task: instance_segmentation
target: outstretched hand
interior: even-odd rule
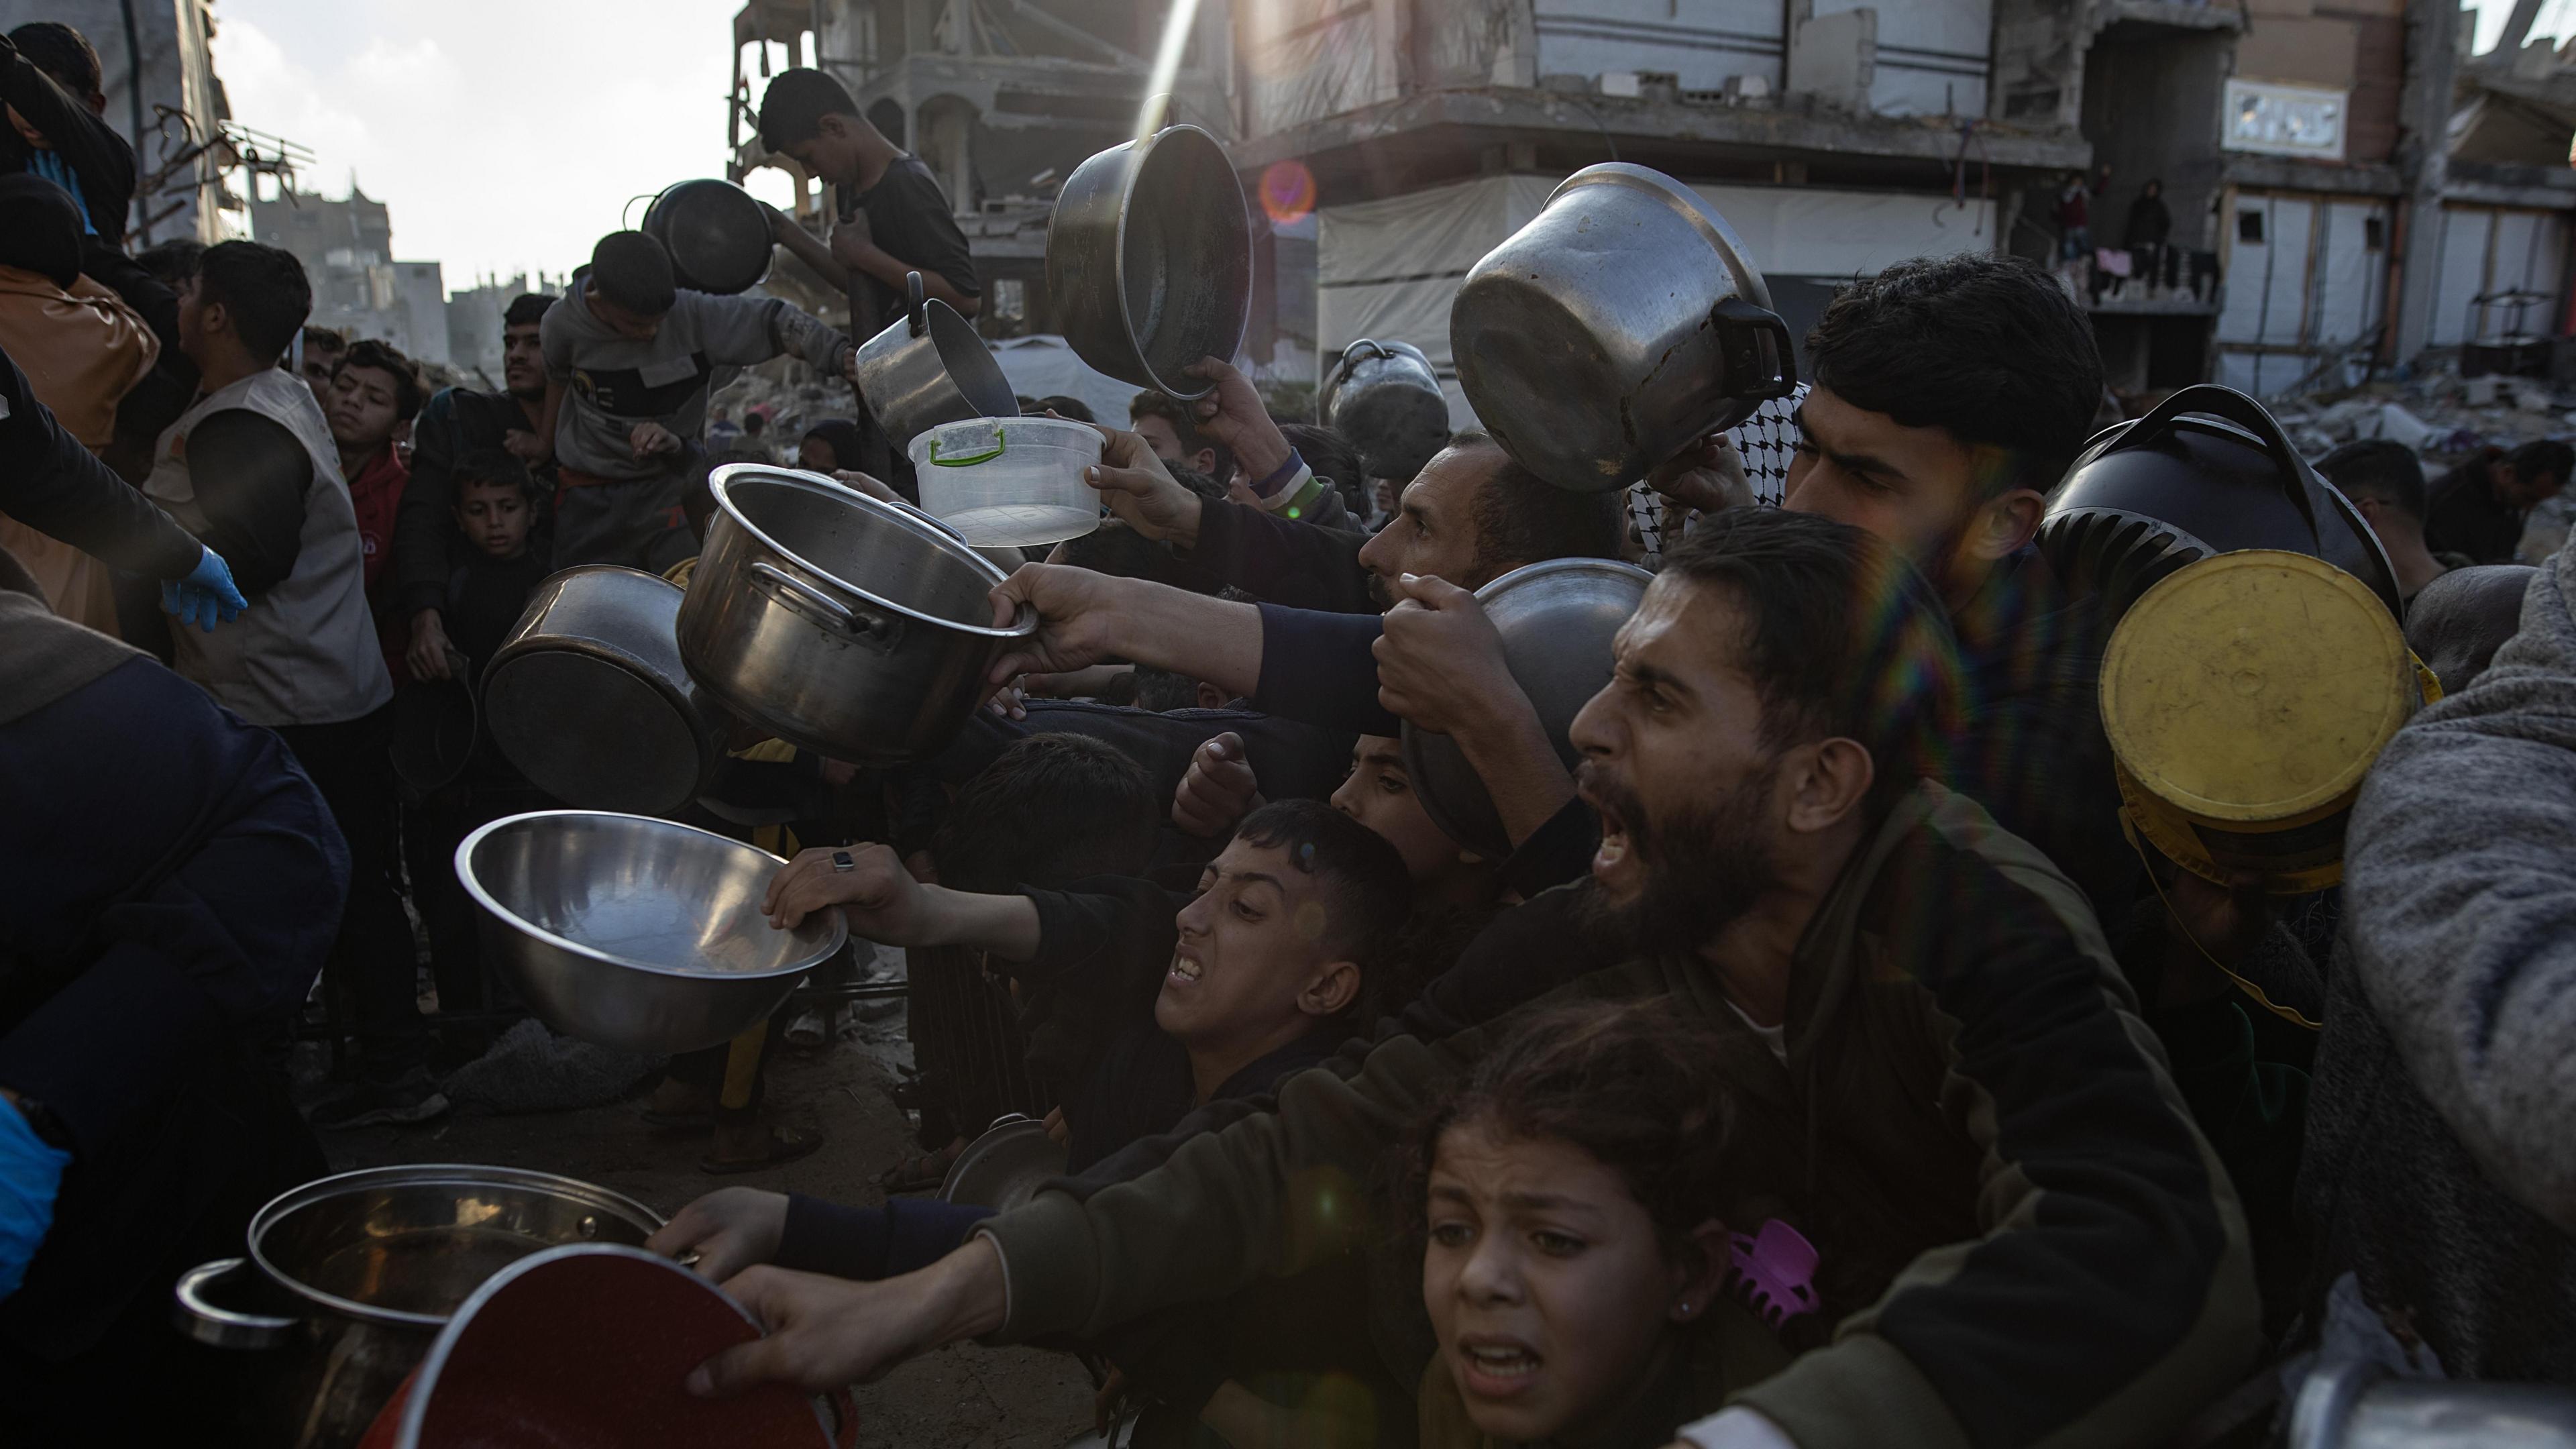
[[[1714,512],[1731,507],[1754,505],[1756,500],[1740,455],[1723,433],[1707,436],[1649,472],[1648,485],[1671,504],[1702,512]]]
[[[685,1387],[695,1395],[720,1397],[737,1394],[763,1383],[782,1382],[819,1392],[876,1379],[904,1360],[930,1348],[1002,1327],[1007,1303],[1001,1256],[990,1238],[978,1235],[928,1268],[882,1282],[856,1282],[764,1266],[747,1270],[721,1285],[765,1326],[767,1336],[716,1355],[689,1374]]]
[[[1244,744],[1239,734],[1229,731],[1214,736],[1200,745],[1175,793],[1171,811],[1172,824],[1189,835],[1210,839],[1229,832],[1239,820],[1262,804],[1257,777],[1246,758]]]
[[[1454,736],[1496,717],[1508,706],[1528,709],[1525,696],[1511,675],[1499,635],[1473,593],[1434,576],[1406,574],[1393,581],[1389,591],[1398,602],[1384,615],[1382,635],[1372,647],[1378,663],[1380,705],[1420,728]]]
[[[199,560],[185,577],[162,583],[163,607],[184,625],[193,624],[210,633],[218,623],[229,622],[249,606],[221,555],[202,545]]]
[[[1040,622],[1037,632],[995,663],[987,682],[1000,687],[1022,674],[1056,674],[1084,668],[1109,656],[1116,644],[1116,602],[1120,580],[1074,565],[1025,564],[990,592],[996,629],[1010,626],[1024,604],[1034,610]]]
[[[773,927],[793,930],[810,914],[832,907],[842,908],[852,932],[883,944],[910,945],[922,921],[922,889],[894,851],[881,843],[836,848],[820,847],[803,850],[773,877],[761,904]]]
[[[1094,425],[1104,438],[1102,462],[1084,471],[1084,483],[1098,491],[1113,514],[1148,539],[1194,546],[1199,528],[1203,499],[1174,479],[1140,434]]]
[[[723,1282],[751,1267],[769,1262],[776,1255],[783,1235],[789,1200],[781,1193],[737,1186],[720,1189],[693,1200],[646,1240],[646,1250],[676,1259],[694,1250],[699,1255],[692,1269],[710,1282]]]
[[[1266,477],[1286,461],[1292,449],[1249,379],[1228,363],[1211,355],[1185,369],[1186,374],[1211,381],[1215,388],[1192,405],[1199,430],[1231,451],[1248,476],[1256,480]]]

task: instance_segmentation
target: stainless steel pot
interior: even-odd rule
[[[582,1040],[645,1054],[690,1052],[723,1043],[772,1014],[805,975],[841,948],[847,933],[838,911],[818,912],[790,931],[773,928],[759,905],[782,860],[756,847],[674,822],[598,811],[540,811],[506,817],[473,830],[456,849],[454,869],[480,910],[483,948],[505,979],[548,1027]]]
[[[647,210],[640,229],[662,242],[670,255],[679,286],[722,295],[738,294],[758,284],[767,274],[774,246],[767,209],[740,186],[722,179],[702,178],[675,183],[658,194]]]
[[[1251,226],[1239,176],[1218,140],[1198,127],[1179,125],[1092,155],[1064,181],[1047,237],[1047,282],[1064,337],[1082,361],[1114,378],[1186,400],[1204,397],[1214,385],[1183,371],[1208,356],[1230,361],[1241,344],[1248,320],[1252,281]]]
[[[2373,1363],[2354,1361],[2314,1371],[2304,1380],[2292,1408],[2288,1449],[2576,1449],[2576,1393],[2560,1386],[2395,1379]]]
[[[641,1244],[663,1223],[658,1214],[628,1198],[579,1181],[519,1169],[468,1165],[408,1165],[355,1171],[306,1183],[267,1203],[248,1225],[246,1257],[215,1260],[190,1270],[177,1282],[174,1319],[181,1332],[216,1347],[258,1352],[267,1360],[256,1442],[298,1449],[338,1449],[358,1443],[377,1411],[429,1349],[445,1322],[487,1278],[512,1262],[548,1248],[578,1242]]]
[[[881,502],[819,476],[749,464],[716,469],[710,484],[716,507],[678,619],[679,650],[691,676],[730,709],[784,739],[833,759],[865,764],[900,763],[943,749],[987,690],[984,677],[1006,648],[1036,632],[1037,616],[1024,607],[1010,626],[994,627],[988,594],[1006,576],[946,528],[914,510]]]
[[[693,799],[719,761],[728,724],[716,704],[697,693],[682,663],[674,632],[683,597],[679,587],[648,573],[620,566],[590,565],[562,571],[543,581],[484,673],[485,722],[503,755],[545,793],[574,806],[652,814],[675,812]]]
[[[899,457],[914,436],[936,425],[985,417],[1018,416],[1019,410],[1013,387],[972,325],[944,302],[926,298],[919,272],[908,272],[908,314],[857,348],[856,388]]]
[[[1741,423],[1766,399],[1788,395],[1795,385],[1795,356],[1785,324],[1771,311],[1767,285],[1724,219],[1688,186],[1642,166],[1606,162],[1580,170],[1555,189],[1541,213],[1479,261],[1461,285],[1450,315],[1451,344],[1462,390],[1478,416],[1516,460],[1557,486],[1588,492],[1626,486],[1706,435]]]
[[[1623,562],[1595,559],[1560,559],[1513,570],[1476,591],[1478,600],[1500,635],[1509,672],[1532,704],[1560,759],[1571,769],[1578,757],[1568,738],[1574,717],[1613,677],[1612,637],[1635,611],[1653,575]],[[1484,784],[1452,737],[1404,723],[1400,743],[1412,789],[1431,819],[1454,841],[1495,861],[1509,855],[1513,845]]]
[[[1319,398],[1321,419],[1358,448],[1371,477],[1409,481],[1451,437],[1449,406],[1428,356],[1409,343],[1362,338],[1351,343],[1321,385]]]
[[[1046,1181],[1064,1174],[1068,1158],[1067,1145],[1050,1137],[1045,1121],[1014,1113],[1000,1118],[964,1148],[947,1173],[936,1196],[943,1202],[990,1207],[1001,1213],[1025,1204]]]

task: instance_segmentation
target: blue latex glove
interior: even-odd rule
[[[50,1227],[61,1176],[72,1155],[43,1143],[14,1104],[0,1099],[0,1300],[15,1293]]]
[[[223,558],[201,544],[201,559],[184,579],[162,582],[163,608],[184,623],[194,623],[208,633],[220,622],[229,622],[247,608],[247,600],[241,595]]]

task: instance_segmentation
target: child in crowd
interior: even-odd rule
[[[1402,919],[1408,897],[1401,860],[1383,839],[1317,801],[1283,801],[1253,813],[1205,873],[1195,896],[1180,896],[1131,877],[1094,876],[1065,889],[984,894],[919,883],[885,845],[805,851],[774,879],[765,904],[775,923],[791,927],[811,912],[839,905],[855,933],[886,944],[976,946],[1020,987],[1038,1021],[1029,1035],[1045,1056],[1079,1062],[1059,1086],[1074,1172],[1136,1140],[1171,1130],[1194,1108],[1213,1100],[1261,1095],[1286,1075],[1323,1061],[1352,1030],[1352,1010],[1377,945]],[[893,1276],[922,1266],[954,1246],[984,1210],[899,1202],[882,1209],[844,1208],[810,1198],[735,1190],[699,1199],[652,1241],[658,1251],[701,1247],[712,1260],[700,1269],[718,1279],[758,1261],[864,1279]]]
[[[549,561],[530,545],[536,498],[534,482],[523,461],[497,448],[470,452],[453,465],[453,519],[472,550],[450,574],[444,611],[449,639],[475,672],[487,664],[516,622],[538,584],[551,572]]]
[[[1523,1024],[1426,1118],[1410,1149],[1404,1206],[1427,1231],[1420,1288],[1439,1348],[1424,1377],[1418,1408],[1422,1449],[1582,1443],[1595,1449],[1654,1449],[1672,1442],[1679,1427],[1719,1408],[1727,1390],[1784,1368],[1788,1355],[1762,1323],[1724,1292],[1730,1269],[1730,1207],[1746,1174],[1731,1133],[1732,1105],[1709,1034],[1656,1002],[1552,1010]]]

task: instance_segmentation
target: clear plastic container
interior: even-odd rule
[[[982,418],[937,426],[915,437],[906,449],[915,468],[923,510],[955,528],[969,544],[981,547],[1043,545],[1086,534],[1096,529],[1102,512],[1098,492],[1083,481],[1083,471],[1101,461],[1102,434],[1085,424],[1048,418]]]

